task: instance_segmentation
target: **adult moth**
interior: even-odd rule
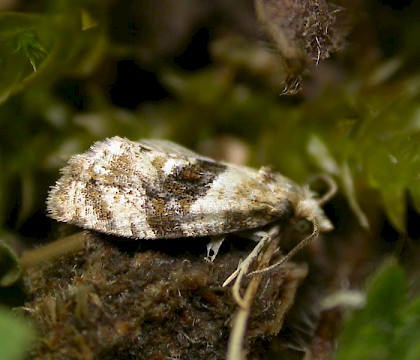
[[[299,186],[287,178],[265,167],[259,170],[217,161],[200,155],[172,142],[161,140],[143,140],[137,143],[117,136],[96,143],[85,153],[71,157],[62,171],[62,176],[52,188],[48,196],[47,205],[50,216],[57,220],[100,232],[135,239],[155,239],[212,236],[214,240],[208,247],[208,257],[210,252],[217,253],[221,238],[226,234],[250,231],[255,233],[280,223],[303,220],[313,224],[313,232],[280,261],[283,262],[321,232],[330,231],[333,227],[320,206],[335,192],[335,186],[331,179],[331,190],[319,199],[306,187]]]

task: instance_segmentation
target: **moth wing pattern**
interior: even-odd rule
[[[271,178],[254,169],[222,163],[199,155],[179,145],[164,140],[146,140],[142,142],[135,142],[119,137],[114,137],[96,143],[85,153],[71,157],[62,171],[62,176],[51,190],[47,201],[48,211],[54,219],[101,232],[130,238],[145,239],[211,236],[257,228],[270,223],[288,214],[291,210],[288,191],[294,185],[284,177]]]
[[[158,139],[141,139],[138,143],[145,148],[171,156],[177,156],[189,158],[193,158],[205,160],[212,162],[216,162],[213,159],[203,156],[185,147],[173,142],[168,140]]]

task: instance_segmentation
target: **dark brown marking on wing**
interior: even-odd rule
[[[201,160],[197,160],[174,168],[171,174],[167,175],[162,172],[156,181],[150,182],[145,181],[146,199],[146,211],[148,223],[155,233],[157,237],[181,237],[185,236],[181,226],[188,216],[190,206],[194,203],[195,200],[206,195],[212,184],[217,177],[226,170],[226,166],[219,163]],[[164,164],[162,165],[157,169],[162,169]]]

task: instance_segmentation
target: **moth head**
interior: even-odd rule
[[[309,190],[307,190],[307,193],[304,198],[299,201],[296,206],[295,213],[296,218],[301,222],[303,227],[305,223],[305,220],[310,222],[319,228],[319,231],[324,232],[331,231],[333,228],[333,226],[329,219],[326,216],[317,199],[313,198],[313,193]]]
[[[337,190],[336,184],[332,178],[326,175],[319,175],[316,177],[312,178],[312,181],[317,180],[322,180],[328,187],[327,191],[321,198],[317,198],[317,194],[310,190],[308,185],[302,189],[302,194],[296,205],[295,214],[297,219],[305,219],[310,222],[322,232],[332,231],[333,227],[332,223],[325,214],[322,208],[323,204],[333,197]]]
[[[319,233],[332,230],[333,226],[329,219],[326,216],[321,206],[333,196],[337,190],[337,186],[333,179],[326,175],[321,175],[316,178],[324,181],[329,187],[328,191],[320,198],[317,198],[315,193],[307,187],[302,188],[295,203],[295,213],[293,219],[295,229],[300,232],[309,232],[309,234],[302,240],[280,260],[278,262],[263,269],[254,271],[248,274],[250,276],[269,272],[278,267],[287,261],[310,242],[318,237]]]

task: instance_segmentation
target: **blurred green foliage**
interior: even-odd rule
[[[408,297],[406,277],[402,268],[393,261],[388,261],[378,270],[367,288],[367,304],[363,309],[355,311],[348,316],[340,339],[337,356],[337,360],[358,359],[368,359],[375,360],[390,359],[413,360],[420,358],[420,344],[418,340],[420,336],[420,296],[411,299]]]
[[[24,356],[33,337],[33,330],[23,320],[19,318],[9,310],[3,307],[0,307],[0,346],[1,352],[0,356],[2,360],[16,360],[24,358]]]
[[[18,256],[9,245],[5,238],[7,238],[7,234],[2,233],[4,234],[0,234],[0,287],[4,287],[9,286],[16,282],[20,277],[21,273],[21,269]]]

